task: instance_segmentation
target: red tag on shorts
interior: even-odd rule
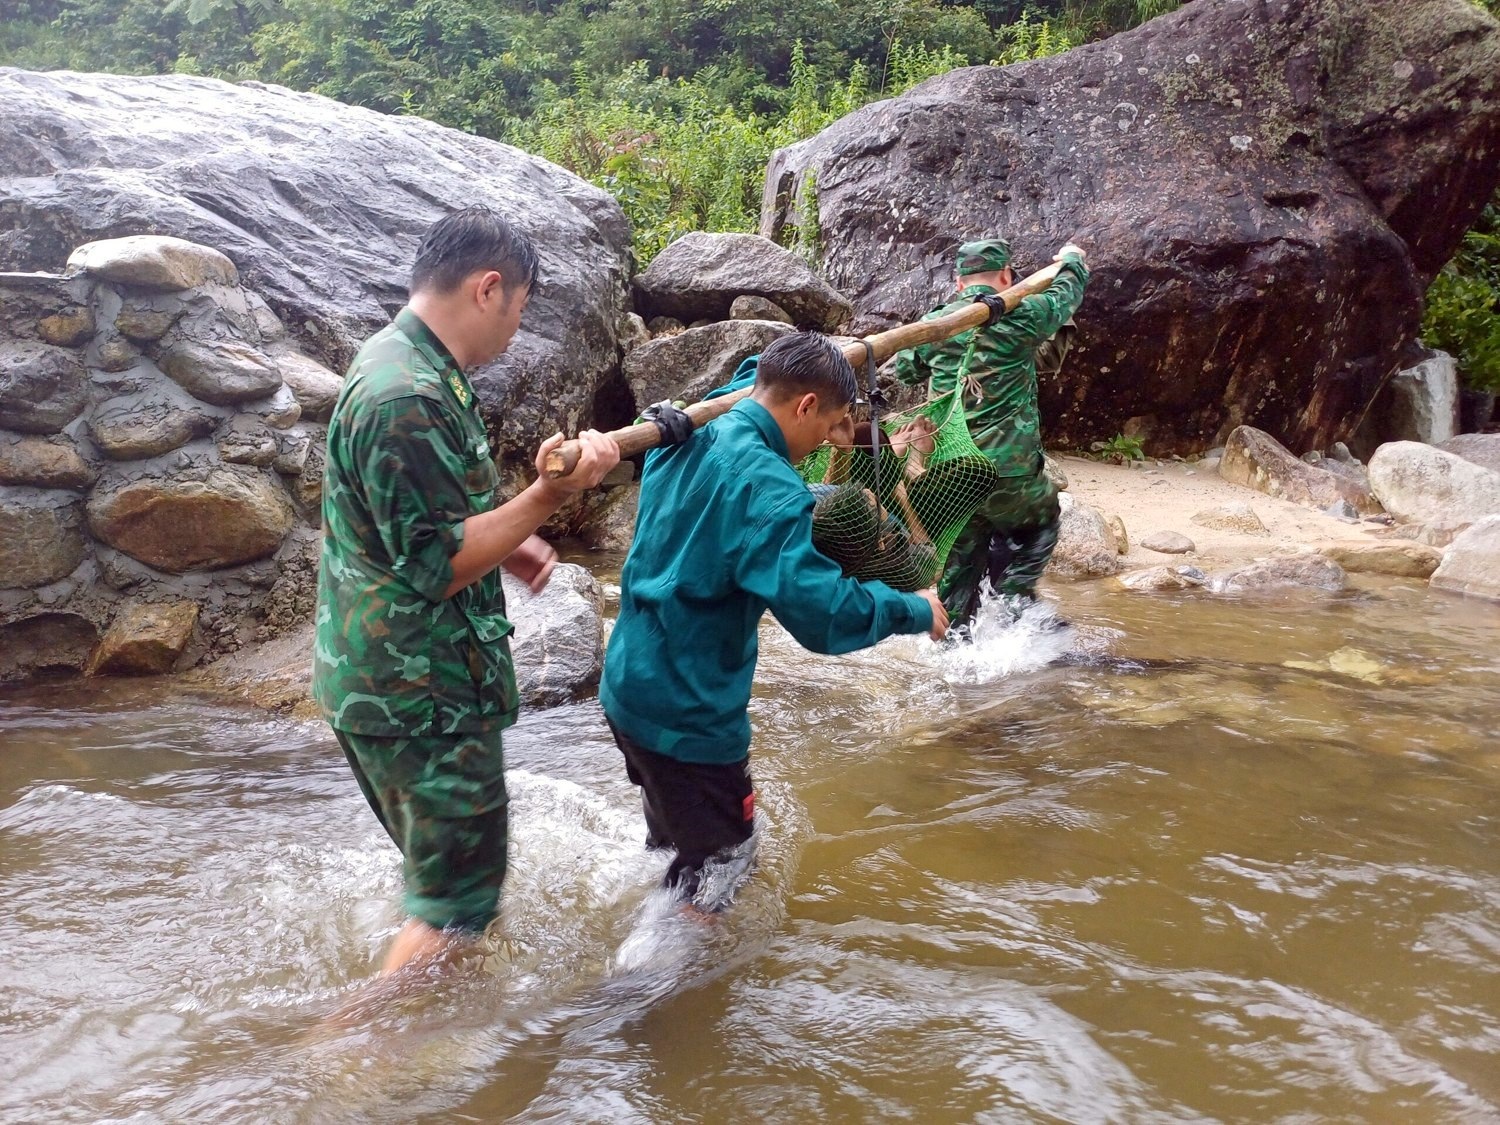
[[[754,790],[744,798],[742,803],[743,815],[743,819],[746,823],[752,821],[754,816],[755,796]]]

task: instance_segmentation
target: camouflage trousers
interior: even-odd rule
[[[1060,517],[1058,490],[1042,471],[1028,476],[1004,478],[962,530],[949,553],[938,586],[938,593],[955,626],[968,621],[978,609],[981,582],[988,575],[995,590],[1002,595],[1032,595],[1057,543]]]
[[[389,738],[334,731],[366,800],[403,855],[405,912],[437,928],[481,932],[498,913],[499,898],[507,867],[508,821],[501,729],[486,733]]]

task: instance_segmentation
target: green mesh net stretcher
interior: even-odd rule
[[[967,425],[960,387],[910,410],[879,418],[879,442],[871,442],[870,421],[857,425],[851,445],[825,444],[798,464],[798,471],[815,494],[813,537],[815,546],[852,576],[864,580],[878,580],[906,592],[932,587],[960,531],[999,482],[995,469],[972,440]]]

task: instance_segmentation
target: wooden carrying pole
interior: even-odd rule
[[[881,363],[897,352],[923,344],[946,340],[966,330],[986,323],[990,309],[977,302],[946,316],[902,325],[843,346],[844,355],[857,370],[866,362],[865,343],[872,347],[876,364]],[[644,422],[611,431],[606,435],[618,444],[622,458],[628,458],[660,445],[660,431],[654,423]],[[1025,297],[1045,291],[1057,276],[1062,266],[1060,261],[1029,275],[999,294],[1007,311],[1012,311]],[[753,393],[753,385],[732,393],[687,406],[685,411],[696,429],[727,412],[738,402]],[[554,478],[566,475],[576,466],[580,449],[576,440],[568,440],[550,453],[546,462],[547,476]]]

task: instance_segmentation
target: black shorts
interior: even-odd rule
[[[665,885],[679,888],[687,898],[696,894],[703,866],[711,860],[731,857],[751,838],[754,827],[754,793],[748,758],[731,764],[688,763],[650,750],[621,733],[611,722],[610,729],[625,759],[629,780],[641,788],[647,827],[647,846],[675,849],[677,853],[664,879]]]

